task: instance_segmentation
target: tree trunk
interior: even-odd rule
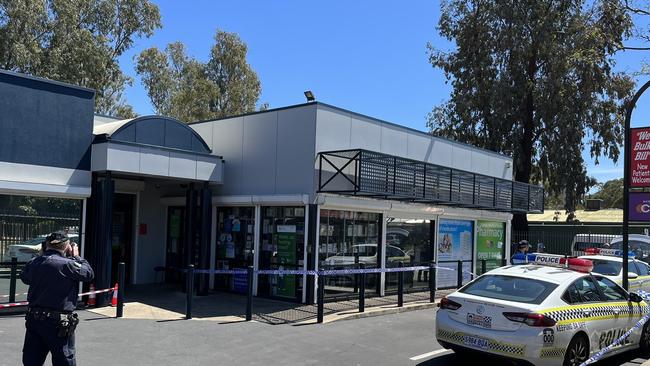
[[[514,176],[515,180],[521,182],[530,183],[531,171],[533,155],[534,121],[534,112],[535,108],[534,99],[534,90],[537,67],[537,50],[533,48],[531,56],[529,60],[527,73],[529,84],[523,107],[522,126],[523,132],[519,141],[519,152],[514,165],[515,169]],[[514,231],[528,231],[528,223],[526,213],[517,213],[513,215],[512,226]]]

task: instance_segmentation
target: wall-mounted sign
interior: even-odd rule
[[[630,172],[630,187],[650,187],[650,128],[646,127],[647,128],[635,128],[631,129],[631,139]]]
[[[641,221],[650,222],[650,193],[642,193],[630,192],[629,197],[629,217],[630,221]]]

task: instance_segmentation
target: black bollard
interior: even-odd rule
[[[506,258],[502,258],[502,266],[507,266],[508,262],[507,264],[507,260]]]
[[[364,272],[360,273],[360,280],[359,301],[359,312],[364,312],[365,310],[365,292],[366,278],[366,274],[367,273]],[[361,270],[365,270],[365,264],[360,262],[359,267]]]
[[[254,271],[252,265],[247,268],[247,293],[246,316],[246,321],[251,321],[252,319],[253,294],[253,281]]]
[[[324,309],[324,294],[325,280],[325,276],[321,274],[318,275],[317,302],[317,323],[323,323]]]
[[[357,293],[358,290],[359,276],[358,274],[354,274],[353,279],[353,292],[356,293]],[[354,257],[355,257],[354,261],[355,265],[352,267],[356,269],[359,268],[359,254],[355,252]]]
[[[462,287],[463,277],[462,269],[463,267],[463,262],[460,260],[458,260],[457,273],[457,288],[461,288]]]
[[[404,291],[403,287],[404,283],[404,272],[399,270],[398,275],[398,307],[403,307],[403,291]],[[403,263],[399,262],[397,267],[402,268],[403,267]]]
[[[186,279],[187,277],[186,286],[187,291],[186,294],[186,319],[192,319],[192,307],[194,287],[194,265],[190,264],[188,267],[187,274]]]
[[[9,294],[9,303],[15,303],[16,288],[17,266],[17,258],[12,256],[11,261],[10,275]]]
[[[435,261],[434,263],[433,261],[429,263],[429,284],[430,298],[430,302],[433,303],[435,302],[436,280],[436,274]]]
[[[486,265],[486,259],[482,259],[481,262],[481,274],[483,274],[487,272]]]
[[[118,262],[118,286],[117,299],[116,318],[121,318],[123,315],[124,298],[125,286],[126,286],[125,279],[125,262]]]

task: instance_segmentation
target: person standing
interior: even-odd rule
[[[43,256],[37,257],[28,262],[20,276],[21,280],[29,286],[27,299],[29,304],[26,316],[26,330],[22,358],[24,366],[42,366],[49,352],[52,356],[52,362],[53,366],[76,365],[74,332],[79,318],[75,312],[78,295],[79,281],[90,282],[94,277],[94,273],[87,261],[79,257],[78,246],[72,245],[67,235],[60,233],[52,233],[46,239],[46,250]]]

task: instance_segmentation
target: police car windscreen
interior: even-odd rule
[[[595,259],[590,259],[593,264],[593,268],[592,272],[597,273],[604,275],[615,276],[619,275],[622,267],[622,263],[620,262],[611,261]]]
[[[484,275],[466,287],[460,290],[460,292],[477,296],[509,301],[534,304],[540,304],[557,286],[556,284],[534,279],[497,275]]]

